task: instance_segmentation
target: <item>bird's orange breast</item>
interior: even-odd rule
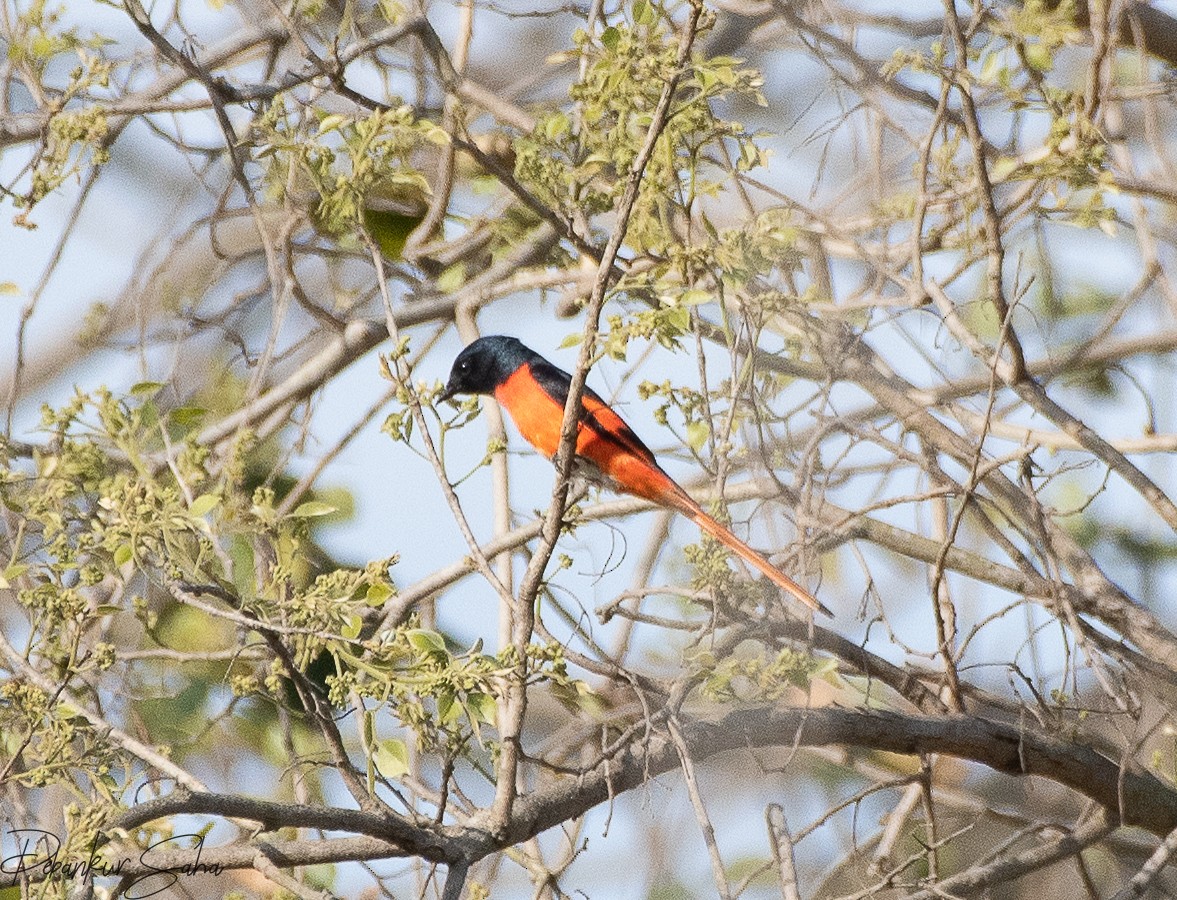
[[[592,463],[603,480],[617,490],[678,507],[695,505],[660,468],[652,456],[618,415],[594,397],[584,396],[583,401],[586,416],[592,423],[581,422],[578,431],[576,449],[579,457]],[[495,389],[495,399],[508,410],[522,436],[547,458],[552,459],[558,450],[564,406],[538,383],[526,366],[522,366]]]
[[[528,366],[524,364],[496,388],[494,394],[497,401],[506,408],[523,437],[541,453],[550,459],[554,456],[558,448],[563,417],[563,405],[547,393],[532,375]]]

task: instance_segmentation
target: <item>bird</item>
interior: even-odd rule
[[[679,512],[770,579],[778,587],[813,610],[832,617],[832,612],[801,586],[711,516],[661,468],[654,455],[629,426],[596,392],[586,386],[582,396],[582,414],[576,441],[575,473],[587,480]],[[462,394],[493,396],[507,410],[522,436],[545,457],[552,460],[558,451],[566,401],[572,377],[512,336],[492,335],[478,338],[458,353],[438,403]]]

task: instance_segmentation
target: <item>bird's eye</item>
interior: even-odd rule
[[[459,363],[459,369],[466,372],[470,367],[470,363],[467,359]]]

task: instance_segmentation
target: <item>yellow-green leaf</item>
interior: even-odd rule
[[[360,633],[362,626],[362,620],[358,614],[352,614],[349,618],[347,623],[341,630],[341,636],[350,640],[357,638]]]
[[[1030,43],[1025,46],[1025,59],[1030,66],[1039,72],[1049,72],[1053,67],[1053,56],[1049,48],[1040,43]]]
[[[682,293],[679,299],[679,304],[686,306],[691,306],[704,304],[710,302],[713,296],[711,292],[703,289],[690,289]]]
[[[337,507],[320,501],[308,501],[299,505],[293,512],[288,515],[292,518],[309,518],[320,517],[330,515],[337,511]]]
[[[205,515],[217,506],[221,501],[221,496],[212,494],[205,494],[196,498],[193,502],[189,510],[190,514],[195,517],[201,517]]]
[[[383,582],[378,582],[368,586],[365,597],[365,601],[368,606],[375,607],[380,607],[396,592],[387,584]]]
[[[341,114],[331,114],[326,116],[320,121],[318,132],[321,135],[333,130],[337,130],[349,121],[349,117]]]
[[[457,718],[461,711],[462,707],[455,702],[455,697],[453,693],[449,691],[444,691],[437,697],[437,710],[439,723],[444,726],[451,724]]]
[[[379,742],[373,758],[377,768],[385,778],[400,778],[409,772],[409,754],[407,746],[403,740],[397,739],[387,739]]]
[[[544,129],[546,137],[553,142],[558,139],[568,132],[570,126],[570,122],[567,116],[563,112],[558,112],[553,115],[549,116],[544,123]]]
[[[192,426],[200,423],[207,414],[207,409],[202,407],[190,406],[183,406],[171,410],[168,414],[168,419],[173,423],[182,427]]]
[[[369,206],[364,208],[363,213],[364,225],[386,259],[392,262],[402,259],[404,249],[411,234],[423,220],[426,208],[422,207],[420,214],[409,214],[399,211],[378,209]]]
[[[1008,156],[1001,156],[990,166],[990,177],[991,181],[996,182],[1003,181],[1015,172],[1019,166],[1019,160]]]
[[[497,705],[494,697],[488,694],[479,692],[471,692],[467,697],[467,703],[469,707],[481,721],[493,726],[496,722],[497,710]]]
[[[20,563],[14,563],[6,568],[0,575],[0,589],[9,589],[12,581],[18,578],[28,570],[28,564]]]
[[[421,652],[443,654],[447,653],[444,638],[437,632],[425,629],[413,629],[407,632],[407,637],[411,646]]]

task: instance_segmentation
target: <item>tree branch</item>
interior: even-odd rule
[[[1113,760],[1087,747],[1050,737],[1039,732],[972,716],[927,716],[833,708],[756,708],[735,711],[713,722],[680,718],[682,742],[697,762],[735,750],[780,747],[852,746],[907,755],[937,753],[979,763],[1013,777],[1033,775],[1048,779],[1100,804],[1108,819],[1091,822],[1090,829],[1109,829],[1116,825],[1135,825],[1163,837],[1177,827],[1177,793],[1151,774]],[[422,853],[432,860],[474,862],[504,848],[523,842],[680,766],[680,750],[664,726],[648,732],[637,729],[626,746],[575,778],[563,777],[518,798],[505,831],[479,824],[409,828],[389,822],[387,826],[403,844],[371,837],[320,841],[262,842],[199,851],[199,862],[234,868],[250,867],[259,849],[282,867],[348,859],[373,859]],[[354,811],[317,811],[312,808],[236,798],[225,812],[245,818],[257,817],[273,827],[320,825],[327,827],[378,829],[380,819]],[[178,800],[153,801],[146,813],[127,812],[124,821],[134,826],[157,816],[193,812],[220,814],[215,804],[194,793]],[[1028,871],[1046,864],[1043,853],[1062,858],[1099,838],[1083,828],[1074,835],[1075,844],[1059,843],[1008,863]],[[194,864],[197,850],[152,854],[151,866],[168,868]],[[962,884],[993,883],[995,869],[972,873]],[[142,874],[150,869],[132,864],[124,874]]]

